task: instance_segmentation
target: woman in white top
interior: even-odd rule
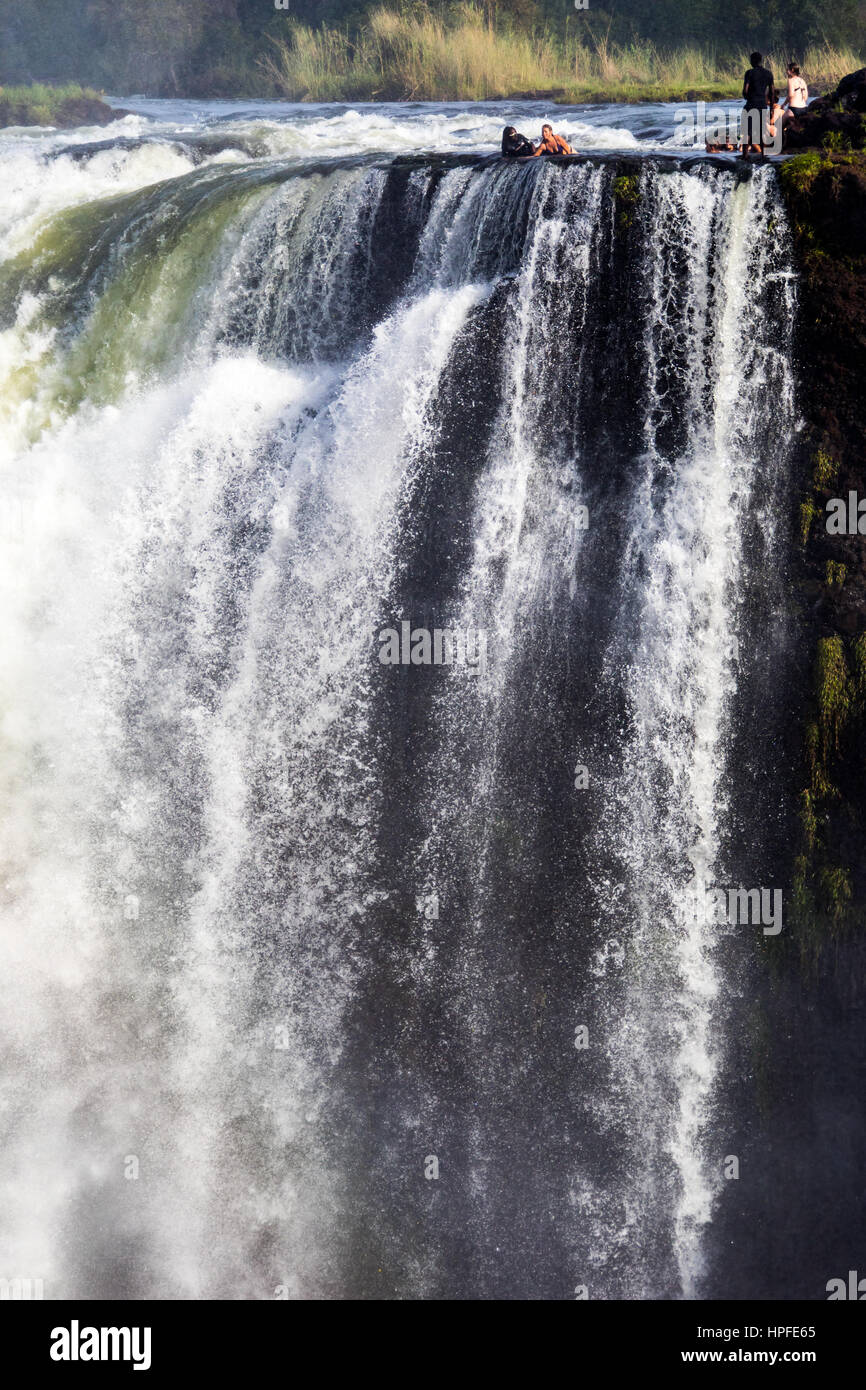
[[[787,65],[787,95],[783,105],[787,105],[788,110],[793,114],[798,114],[805,110],[808,102],[808,88],[806,82],[801,76],[799,66],[792,62]]]

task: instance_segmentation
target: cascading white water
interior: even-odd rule
[[[623,770],[612,784],[602,833],[618,843],[626,888],[611,894],[610,932],[622,942],[623,1000],[607,1047],[614,1092],[621,1092],[620,1123],[633,1132],[626,1217],[613,1239],[632,1244],[631,1293],[650,1297],[662,1294],[652,1256],[641,1250],[646,1208],[663,1200],[672,1213],[672,1245],[682,1295],[696,1296],[702,1275],[701,1234],[720,1192],[725,1154],[712,1123],[715,1089],[723,1075],[724,1035],[718,997],[725,984],[716,959],[722,927],[701,910],[701,897],[713,884],[727,882],[721,843],[726,814],[724,774],[738,659],[749,656],[739,649],[739,602],[747,516],[758,514],[770,541],[776,525],[794,428],[791,344],[795,289],[786,259],[783,213],[775,186],[766,173],[734,187],[708,170],[705,177],[667,178],[648,173],[644,181],[647,278],[645,452],[628,526],[630,538],[621,601],[628,616],[609,659],[625,667],[629,720],[622,751]],[[781,282],[783,313],[769,325],[766,295],[771,281]],[[676,410],[686,424],[673,449],[660,435]],[[769,459],[762,430],[769,415],[778,431]],[[771,216],[777,227],[775,240],[766,233]]]
[[[492,1036],[497,979],[484,977],[501,822],[489,810],[512,774],[514,709],[551,614],[590,625],[579,509],[595,467],[573,438],[577,411],[591,411],[593,307],[618,227],[610,170],[601,166],[411,169],[399,213],[418,222],[398,295],[383,303],[377,229],[394,193],[384,165],[293,171],[223,153],[202,170],[146,147],[72,169],[30,208],[30,242],[10,224],[2,271],[10,298],[0,350],[6,388],[0,480],[4,505],[0,775],[4,824],[2,1274],[44,1278],[49,1296],[298,1297],[339,1295],[352,1281],[356,1216],[345,1173],[354,1142],[345,1107],[364,1110],[358,997],[373,997],[408,864],[410,897],[434,889],[461,905],[441,959],[434,928],[400,962],[419,1000],[454,1012],[457,1090],[429,1090],[429,1125],[471,1130],[465,1201],[474,1207],[476,1293],[484,1297],[500,1219],[488,1198],[485,1108],[468,1115],[464,1095],[505,1084],[505,1054],[479,1052],[472,1036]],[[711,946],[687,917],[685,869],[700,877],[718,871],[725,730],[735,683],[724,640],[735,629],[742,515],[769,477],[748,443],[765,391],[790,390],[784,343],[753,338],[743,359],[738,329],[784,257],[757,236],[774,196],[769,178],[647,169],[642,176],[645,408],[642,452],[627,493],[629,547],[610,561],[625,615],[608,652],[629,701],[621,771],[603,774],[601,829],[619,860],[616,886],[588,885],[603,942],[612,912],[629,979],[573,981],[567,1012],[591,1005],[604,1023],[608,1090],[586,1104],[600,1135],[617,1132],[637,1190],[565,1173],[562,1224],[575,1280],[622,1239],[636,1244],[626,1291],[652,1294],[654,1274],[635,1234],[643,1223],[668,1233],[683,1294],[694,1293],[715,1189],[705,1130],[723,1054],[711,1031],[720,981]],[[466,347],[488,353],[498,392],[466,519],[471,544],[448,601],[454,625],[489,631],[490,671],[473,686],[456,678],[423,699],[437,761],[404,792],[406,817],[422,812],[404,863],[387,868],[394,795],[382,763],[383,725],[412,717],[378,687],[376,632],[394,600],[449,408],[483,413],[458,365]],[[674,455],[658,438],[666,420],[670,342],[687,365],[688,431]],[[453,1221],[440,1223],[429,1259],[407,1254],[404,1293],[419,1297],[448,1275]],[[414,1119],[396,1098],[380,1161],[398,1174]],[[376,1075],[381,1115],[413,1065],[404,1059],[394,1076]],[[673,297],[671,256],[685,242],[689,261]],[[503,945],[500,963],[519,974],[518,957]],[[127,203],[100,202],[112,181]],[[530,734],[540,679],[526,699]]]
[[[323,1062],[339,1046],[333,1026],[342,974],[351,974],[348,928],[364,903],[354,895],[351,856],[363,851],[365,770],[353,746],[362,740],[364,674],[380,568],[387,564],[389,509],[425,429],[425,411],[455,335],[484,290],[469,285],[444,294],[433,288],[381,325],[367,354],[346,369],[276,368],[230,351],[198,366],[197,335],[211,336],[207,318],[190,325],[188,357],[170,383],[134,389],[103,410],[85,409],[6,465],[5,489],[28,488],[22,528],[7,551],[5,633],[20,662],[5,669],[8,811],[34,825],[13,859],[11,949],[28,969],[3,972],[16,980],[16,1035],[27,1037],[21,1014],[49,1033],[51,1086],[33,1100],[28,1065],[10,1078],[19,1106],[12,1200],[14,1256],[56,1287],[71,1276],[58,1254],[58,1227],[87,1170],[102,1207],[120,1207],[127,1154],[140,1161],[144,1234],[154,1244],[155,1280],[175,1292],[269,1295],[272,1286],[298,1277],[277,1261],[270,1282],[246,1285],[244,1245],[269,1220],[292,1224],[295,1208],[323,1204],[295,1191],[298,1175],[270,1172],[265,1154],[247,1158],[262,1184],[250,1201],[238,1188],[225,1132],[236,1114],[275,1153],[316,1122],[304,1058]],[[271,883],[269,852],[289,825],[296,852],[289,884]],[[265,955],[265,979],[257,980],[257,946],[265,931],[295,963],[293,982]],[[94,1106],[94,1130],[69,1147],[70,1115]],[[213,1271],[208,1253],[217,1219],[229,1246]],[[247,554],[237,544],[245,529],[261,537]],[[338,176],[330,215],[340,212],[344,190]],[[26,1261],[19,1241],[44,1241]],[[63,904],[60,924],[48,905],[59,891]],[[328,918],[342,923],[342,937],[323,930]],[[95,1043],[85,1034],[105,1014]],[[60,931],[56,963],[48,943]],[[292,1259],[310,1242],[298,1235]]]

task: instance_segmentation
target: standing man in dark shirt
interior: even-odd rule
[[[744,74],[743,97],[745,104],[742,120],[741,141],[744,155],[752,151],[763,154],[765,141],[764,122],[764,112],[772,110],[775,93],[773,76],[770,70],[762,66],[763,59],[761,53],[753,52],[750,56],[751,68]],[[758,138],[756,142],[756,125]]]

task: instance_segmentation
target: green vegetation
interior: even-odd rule
[[[344,31],[324,26],[318,29],[296,26],[287,41],[278,44],[268,66],[276,87],[291,100],[349,99],[484,100],[519,94],[544,94],[565,102],[596,100],[675,99],[697,91],[709,96],[738,95],[742,82],[741,65],[690,46],[666,55],[648,41],[616,48],[603,38],[587,45],[585,34],[572,33],[560,39],[550,32],[533,33],[488,25],[481,10],[465,4],[446,19],[426,11],[403,15],[383,7],[372,11],[365,26],[350,44]]]
[[[827,777],[827,760],[821,748],[821,732],[817,722],[810,722],[807,727],[805,741],[806,759],[809,772],[810,786],[808,792],[813,812],[817,801],[828,799],[836,795],[835,790]],[[813,847],[813,838],[810,842],[810,848]]]
[[[638,174],[625,174],[617,177],[613,184],[613,192],[618,210],[618,220],[621,227],[626,228],[632,224],[634,208],[638,204],[640,192]]]
[[[813,669],[811,707],[805,730],[803,759],[806,782],[798,797],[799,845],[794,864],[792,902],[792,922],[801,959],[806,967],[815,969],[826,947],[859,920],[860,912],[854,900],[848,841],[854,810],[847,765],[866,728],[866,632],[851,640],[838,631],[818,638]],[[823,500],[839,482],[840,461],[823,442],[811,456],[811,489],[799,507],[798,536],[804,547],[809,542],[815,518],[823,515]],[[824,557],[821,562],[826,590],[838,595],[848,579],[849,567],[845,562]],[[790,161],[795,166],[794,183],[799,188],[812,155]]]
[[[614,195],[619,202],[628,205],[635,205],[639,198],[639,180],[636,174],[618,176],[614,181],[613,188]]]
[[[850,138],[841,131],[827,131],[824,136],[822,142],[823,147],[829,151],[837,153],[845,151],[850,151],[852,147]]]
[[[86,119],[86,112],[102,105],[97,92],[74,84],[52,86],[40,84],[0,89],[0,126],[25,125],[51,126],[84,123]]]
[[[862,0],[803,0],[795,7],[771,0],[757,8],[751,0],[731,0],[723,11],[706,0],[625,0],[593,0],[588,10],[576,11],[571,0],[385,0],[290,0],[280,10],[267,0],[0,0],[0,82],[58,81],[70,74],[115,94],[214,96],[257,95],[319,100],[380,98],[463,99],[542,93],[565,100],[738,96],[749,48],[760,47],[779,74],[787,57],[796,54],[813,89],[826,88],[864,62],[856,49],[862,40]]]
[[[799,518],[799,533],[801,545],[805,546],[809,538],[812,523],[819,510],[810,494],[800,505]]]
[[[277,88],[290,100],[494,99],[517,95],[544,95],[562,102],[706,99],[735,98],[742,92],[743,56],[690,45],[667,51],[646,39],[617,44],[578,25],[560,34],[546,27],[541,32],[488,23],[483,9],[464,3],[442,17],[421,6],[400,14],[384,6],[371,11],[364,27],[350,38],[345,29],[294,26],[287,40],[278,43],[266,66]],[[814,82],[834,83],[861,60],[857,54],[826,49],[807,53],[804,62]]]
[[[819,640],[816,664],[816,695],[818,710],[818,723],[822,755],[825,767],[831,755],[839,752],[840,736],[850,714],[852,703],[852,688],[842,638],[837,634]]]
[[[810,192],[817,176],[828,164],[828,160],[817,151],[809,151],[802,154],[796,155],[784,162],[780,167],[780,174],[786,193],[792,198],[802,198]]]
[[[833,458],[826,449],[819,448],[814,456],[813,479],[813,485],[817,490],[826,491],[833,487],[838,476],[839,468],[839,461]]]
[[[824,140],[825,152],[810,150],[787,159],[779,167],[779,175],[795,235],[803,253],[814,258],[830,255],[835,263],[850,253],[847,246],[851,238],[843,236],[844,228],[834,213],[842,182],[850,171],[862,171],[866,166],[866,152],[838,153],[839,142],[832,142],[832,149],[828,144],[828,137],[842,132],[829,132]],[[866,142],[866,121],[856,132],[856,139]],[[842,143],[850,149],[850,141],[845,137]],[[858,245],[857,254],[863,254]],[[807,272],[814,268],[807,265]]]

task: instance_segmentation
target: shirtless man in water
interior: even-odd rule
[[[546,155],[573,154],[574,150],[563,137],[554,134],[552,128],[548,123],[542,127],[542,138],[540,144],[536,147],[534,152],[535,156]]]

